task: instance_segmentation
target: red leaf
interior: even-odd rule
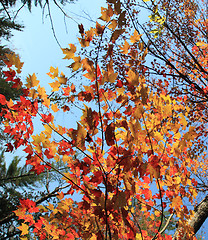
[[[115,127],[113,123],[111,123],[111,124],[107,126],[105,133],[105,136],[106,142],[108,146],[112,146],[114,144],[115,140],[115,135],[114,130],[115,132]]]
[[[6,99],[4,95],[0,94],[0,104],[5,105],[6,105]]]

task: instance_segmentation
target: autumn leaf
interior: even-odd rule
[[[109,4],[108,7],[108,8],[101,7],[101,14],[102,14],[100,18],[102,20],[106,22],[110,21],[111,18],[109,17],[112,17],[113,13],[113,10]]]
[[[175,196],[177,197],[174,197],[170,205],[171,205],[171,207],[176,209],[180,209],[182,204],[183,204],[182,201],[182,200],[180,196]]]
[[[111,41],[116,41],[123,32],[124,34],[125,30],[123,29],[118,29],[120,30],[115,30],[112,35],[111,37]]]
[[[77,130],[73,129],[71,129],[69,130],[68,135],[70,136],[74,143],[74,145],[82,149],[85,149],[85,140],[87,133],[84,127],[78,123],[77,124]]]
[[[56,78],[58,79],[58,80],[60,84],[66,84],[68,79],[67,79],[65,75],[61,72],[61,76]]]
[[[112,146],[115,142],[115,127],[113,123],[112,123],[108,125],[107,126],[105,133],[105,136],[106,142],[108,146]]]
[[[114,18],[108,26],[110,29],[115,30],[117,26],[117,22]]]
[[[20,225],[22,226],[16,227],[21,231],[21,235],[25,235],[29,233],[28,232],[29,226],[23,223]]]
[[[121,49],[123,54],[127,54],[129,50],[130,46],[128,42],[127,43],[126,39],[123,46],[120,46],[120,50]]]
[[[38,78],[36,77],[35,73],[33,73],[32,77],[30,74],[28,78],[27,76],[26,82],[27,80],[27,84],[25,86],[28,88],[34,87],[38,86],[38,85],[40,81],[36,79]]]
[[[54,112],[58,112],[59,110],[58,106],[56,105],[58,104],[52,104],[51,108]]]
[[[0,104],[5,105],[6,105],[6,99],[4,95],[0,94]]]
[[[60,82],[56,80],[55,82],[49,83],[49,84],[51,87],[53,92],[59,91],[60,83]]]
[[[134,29],[134,34],[130,37],[130,41],[133,43],[135,43],[139,41],[140,41],[142,34],[137,34],[139,33],[135,30]]]
[[[55,68],[51,66],[50,68],[50,72],[47,74],[53,79],[55,78],[58,77],[58,68],[59,67]]]
[[[63,53],[64,54],[65,54],[64,60],[65,59],[72,59],[74,56],[75,51],[76,53],[76,46],[73,44],[69,44],[69,47],[71,48],[64,48],[62,49]]]
[[[81,57],[80,56],[79,57],[75,57],[73,58],[74,62],[69,66],[74,70],[72,71],[77,71],[80,67],[81,69],[82,64],[81,66]]]
[[[24,63],[20,61],[20,59],[18,55],[14,53],[12,54],[6,54],[6,58],[7,56],[8,61],[4,61],[7,62],[5,63],[11,66],[14,65],[17,69],[17,73],[21,74],[19,73],[21,73],[21,69],[22,69]]]

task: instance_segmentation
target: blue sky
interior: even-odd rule
[[[17,19],[25,25],[23,32],[15,32],[14,36],[11,43],[14,50],[20,54],[21,59],[25,62],[23,70],[24,75],[30,74],[34,72],[38,74],[38,77],[45,79],[45,73],[49,71],[50,66],[57,67],[57,66],[62,70],[66,70],[67,61],[62,61],[63,55],[53,35],[49,18],[47,15],[47,10],[46,8],[44,18],[42,18],[42,10],[38,7],[33,7],[31,13],[26,9],[21,10]],[[83,0],[78,0],[77,2],[66,5],[64,9],[66,12],[72,19],[66,17],[67,34],[63,14],[55,5],[51,5],[51,12],[56,33],[56,35],[62,47],[66,47],[70,43],[77,43],[78,31],[78,27],[76,22],[83,23],[86,28],[87,29],[92,23],[84,18],[89,16],[95,20],[100,16],[100,7],[105,4],[103,0],[98,1],[94,0],[87,1]],[[83,17],[76,16],[75,13]]]

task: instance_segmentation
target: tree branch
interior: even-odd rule
[[[207,218],[208,216],[208,194],[197,206],[194,210],[195,212],[194,216],[188,221],[188,225],[192,228],[193,228],[194,234],[198,233],[197,232],[201,227]],[[174,235],[173,236],[173,240],[183,239],[182,240],[188,239],[187,238],[186,234],[184,234],[182,232],[183,231],[181,227],[179,227],[176,231]],[[183,234],[183,236],[183,238],[181,238],[181,234]]]

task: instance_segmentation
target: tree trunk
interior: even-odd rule
[[[205,221],[208,216],[208,194],[199,204],[194,210],[195,210],[195,214],[194,215],[188,222],[189,226],[194,229],[194,233],[195,235]],[[178,228],[175,233],[172,240],[185,239],[187,240],[187,236],[185,235],[181,238],[179,238],[180,234],[180,231],[181,233],[183,229],[182,228]]]

